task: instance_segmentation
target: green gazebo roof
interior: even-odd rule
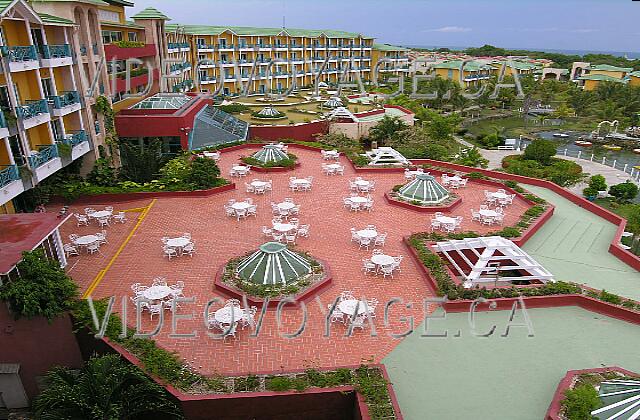
[[[436,204],[443,201],[449,197],[448,191],[436,181],[434,177],[428,174],[418,174],[414,180],[402,187],[399,191],[399,195],[407,200],[418,201],[424,204]]]
[[[266,145],[261,149],[255,153],[251,156],[256,159],[265,164],[271,162],[278,162],[288,158],[288,156],[281,148],[276,145]]]
[[[283,244],[275,242],[269,242],[260,246],[258,250],[238,265],[237,272],[238,276],[243,280],[258,284],[272,285],[289,283],[294,282],[303,276],[311,273],[311,267],[309,263],[305,258],[290,250]]]

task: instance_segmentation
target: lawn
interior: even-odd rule
[[[596,199],[595,203],[608,210],[626,219],[628,219],[631,212],[633,211],[634,207],[640,206],[640,204],[618,204],[615,200],[604,198],[606,199]],[[624,245],[631,246],[631,237],[627,237],[620,240]],[[636,247],[637,248],[630,250],[637,255],[640,255],[640,248]]]

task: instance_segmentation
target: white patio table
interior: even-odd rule
[[[384,266],[393,264],[395,261],[393,257],[393,256],[382,254],[376,254],[371,257],[371,262],[379,266]]]
[[[224,324],[228,324],[235,323],[241,320],[244,316],[244,312],[240,307],[234,306],[228,306],[217,310],[214,314],[214,318],[219,322]]]
[[[366,309],[365,302],[354,299],[349,299],[347,300],[343,300],[339,303],[338,307],[341,312],[350,316],[354,315],[356,311],[357,306],[357,314],[361,314],[365,313]]]

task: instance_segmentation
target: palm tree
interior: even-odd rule
[[[384,116],[378,123],[369,130],[369,140],[378,142],[379,145],[383,145],[387,140],[391,139],[399,132],[406,129],[407,125],[397,117]]]
[[[47,388],[38,396],[34,403],[36,418],[47,420],[82,419],[106,419],[182,419],[183,416],[178,406],[170,400],[165,390],[149,378],[140,370],[124,361],[117,355],[106,355],[106,356],[91,358],[79,372],[62,367],[56,367],[49,372],[46,377]]]

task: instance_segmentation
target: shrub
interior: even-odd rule
[[[582,167],[575,162],[554,158],[551,159],[549,165],[544,165],[537,161],[526,159],[521,155],[506,156],[503,160],[502,165],[506,172],[518,175],[541,179],[546,179],[564,187],[571,186],[582,180],[585,176],[582,172]]]
[[[596,197],[598,193],[598,190],[594,188],[590,187],[586,187],[588,188],[583,189],[582,193],[584,197],[588,197],[586,198],[592,197]]]
[[[565,399],[562,400],[561,404],[566,418],[572,420],[588,420],[592,419],[591,412],[592,411],[600,407],[601,403],[596,390],[592,385],[586,384],[576,386],[574,389],[566,390],[565,393]]]
[[[136,48],[143,47],[145,44],[143,42],[122,40],[123,41],[116,41],[111,44],[118,46],[120,48]]]
[[[607,186],[605,177],[601,175],[594,175],[590,177],[589,184],[588,184],[590,188],[594,189],[597,191],[605,191],[607,190]]]
[[[112,186],[116,185],[117,181],[117,174],[115,169],[111,166],[109,161],[105,158],[98,158],[96,161],[94,166],[87,176],[87,178],[92,184],[100,186]]]
[[[543,165],[551,165],[551,159],[556,153],[556,148],[555,144],[551,141],[542,139],[536,139],[525,148],[524,155],[524,159],[528,160],[532,160],[537,162]]]
[[[200,157],[196,157],[191,164],[191,171],[188,177],[188,182],[198,189],[208,189],[220,184],[220,171],[216,163],[211,159]]]
[[[71,280],[55,260],[47,259],[42,250],[37,249],[33,251],[23,253],[23,259],[16,265],[20,275],[17,279],[6,282],[0,287],[0,299],[7,301],[17,320],[22,317],[30,318],[41,316],[46,318],[50,321],[73,307],[75,299],[78,293],[77,285]]]
[[[609,194],[615,197],[618,202],[625,202],[633,200],[638,194],[638,187],[633,183],[629,181],[611,186],[609,190]]]
[[[233,103],[235,104],[221,105],[217,108],[224,112],[231,114],[238,114],[238,113],[247,111],[251,108],[249,106],[241,104],[237,104]]]
[[[619,305],[622,303],[622,299],[617,295],[610,293],[605,290],[602,290],[599,295],[599,299],[605,302],[610,303],[615,305]]]

